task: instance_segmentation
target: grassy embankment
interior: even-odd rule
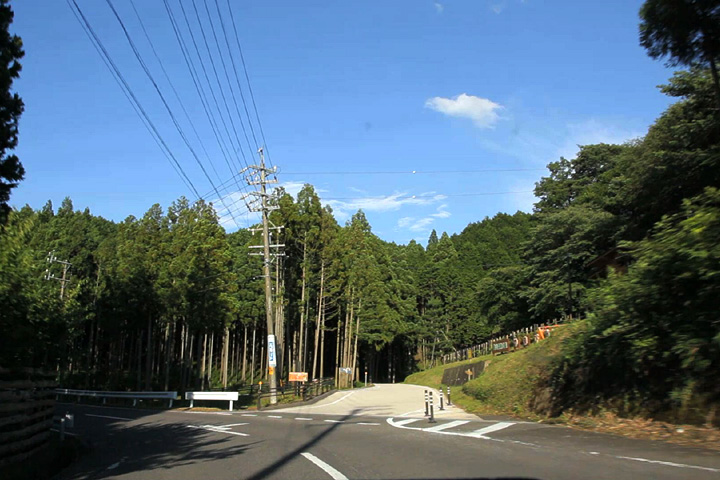
[[[555,363],[559,359],[563,340],[581,331],[585,325],[579,323],[562,327],[550,338],[519,351],[494,357],[490,355],[445,365],[410,375],[406,378],[405,383],[430,386],[434,388],[440,388],[443,371],[454,366],[470,364],[481,361],[490,361],[483,374],[462,386],[451,387],[452,401],[465,410],[479,415],[497,414],[550,423],[565,424],[573,427],[638,438],[669,441],[680,444],[700,446],[720,450],[720,430],[706,426],[678,425],[642,417],[622,418],[609,409],[597,408],[599,413],[591,414],[586,411],[579,413],[569,409],[555,418],[539,412],[547,411],[545,403],[550,391],[546,388]]]

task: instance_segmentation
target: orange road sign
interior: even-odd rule
[[[307,382],[308,380],[308,373],[306,372],[290,372],[288,381],[291,382]]]

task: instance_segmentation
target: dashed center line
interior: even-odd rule
[[[240,416],[247,417],[257,417],[257,415],[255,414],[243,414]]]
[[[380,423],[368,422],[359,422],[356,424],[361,425],[366,425],[373,426],[380,425]]]
[[[333,420],[324,420],[324,422],[333,423],[344,423],[343,421]]]
[[[272,415],[268,415],[268,418],[283,418],[282,416]]]
[[[310,421],[314,420],[312,418],[296,417],[295,420],[302,421]]]

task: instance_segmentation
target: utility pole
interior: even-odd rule
[[[44,278],[47,280],[56,280],[60,281],[61,285],[60,294],[60,299],[63,299],[66,285],[70,280],[68,272],[73,263],[66,261],[58,260],[55,255],[54,251],[50,251],[46,259],[47,263],[51,265],[46,269]],[[53,263],[57,263],[61,264],[63,269],[61,278],[57,278],[50,270]]]
[[[270,230],[281,230],[284,226],[270,226],[269,213],[279,207],[271,204],[270,200],[275,198],[273,194],[267,194],[267,184],[278,183],[276,178],[268,179],[268,174],[276,174],[277,168],[269,169],[265,167],[263,148],[258,149],[260,160],[260,165],[252,165],[240,172],[250,171],[246,178],[248,185],[258,186],[259,190],[249,193],[257,199],[248,203],[248,208],[252,211],[259,211],[262,215],[262,229],[248,229],[253,232],[262,231],[263,246],[253,246],[249,248],[262,248],[264,253],[249,253],[253,255],[263,255],[263,273],[265,289],[266,318],[267,326],[268,384],[271,392],[270,403],[277,404],[277,375],[276,371],[277,363],[277,353],[275,337],[275,330],[271,269],[274,260],[284,255],[278,251],[285,246],[281,244],[270,244]]]

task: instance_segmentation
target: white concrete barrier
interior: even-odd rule
[[[233,402],[238,400],[238,392],[206,392],[201,391],[199,392],[185,392],[185,399],[191,401],[190,408],[193,408],[194,404],[194,400],[214,400],[229,401],[229,410],[232,411],[233,409]]]

